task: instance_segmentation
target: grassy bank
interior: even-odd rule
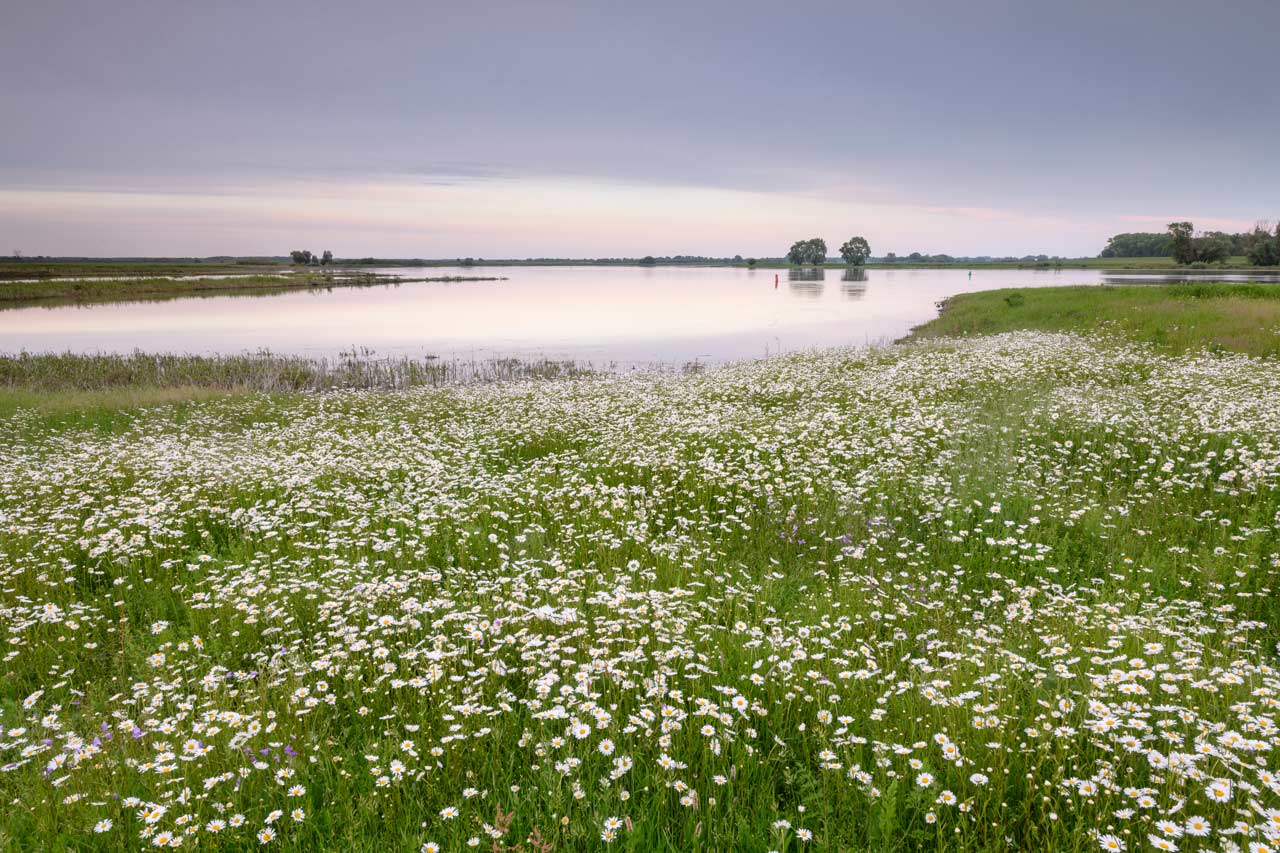
[[[0,282],[0,309],[35,305],[80,304],[115,301],[164,299],[207,295],[246,294],[267,294],[295,290],[434,282],[500,281],[495,276],[460,276],[404,277],[338,270],[330,272],[289,271],[278,273],[192,278],[144,277],[140,278],[64,279]]]
[[[1148,343],[1176,353],[1207,348],[1264,356],[1280,356],[1280,284],[1190,283],[1171,285],[1050,287],[996,290],[963,294],[947,299],[938,318],[914,330],[910,340],[979,335],[1021,330],[1090,332],[1107,329],[1132,340]]]

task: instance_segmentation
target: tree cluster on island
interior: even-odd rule
[[[1260,222],[1250,231],[1235,233],[1218,231],[1196,232],[1192,222],[1170,222],[1165,233],[1135,232],[1118,234],[1111,237],[1098,257],[1105,258],[1171,257],[1179,264],[1213,263],[1225,261],[1232,257],[1244,256],[1255,266],[1280,266],[1280,224],[1273,229],[1268,223]]]
[[[827,259],[827,246],[824,239],[817,237],[794,242],[786,256],[787,261],[793,265],[823,265]],[[840,254],[847,265],[861,266],[869,259],[871,252],[868,241],[864,237],[856,236],[848,239],[840,246]]]
[[[333,253],[329,250],[325,250],[322,255],[316,256],[309,250],[291,250],[290,255],[293,264],[300,265],[330,265],[333,261]]]

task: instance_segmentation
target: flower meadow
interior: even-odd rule
[[[1069,335],[1019,333],[865,350],[815,352],[686,375],[575,378],[399,392],[352,391],[280,397],[253,395],[137,410],[109,428],[52,422],[24,409],[0,425],[0,617],[5,639],[0,697],[0,839],[11,849],[407,850],[793,850],[1280,851],[1280,690],[1276,622],[1280,543],[1280,372],[1273,361],[1209,354],[1171,356],[1143,346]]]

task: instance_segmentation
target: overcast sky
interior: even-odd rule
[[[622,2],[375,0],[336,3],[43,0],[8,4],[0,14],[0,237],[27,254],[148,255],[283,254],[292,248],[331,249],[340,256],[506,257],[671,254],[780,255],[797,238],[819,234],[834,246],[853,233],[867,236],[875,253],[1095,254],[1116,230],[1158,230],[1175,218],[1235,231],[1280,214],[1280,4],[1273,0],[1162,0],[790,2],[629,0]]]

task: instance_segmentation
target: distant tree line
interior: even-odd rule
[[[677,255],[673,256],[657,256],[647,255],[634,262],[647,266],[657,265],[719,264],[724,263],[740,263],[744,261],[743,256],[737,255],[731,257],[718,258],[706,256]],[[606,263],[615,259],[601,259],[596,262]],[[629,262],[628,259],[617,259],[623,262]],[[754,264],[754,258],[748,262]]]
[[[322,255],[318,256],[314,255],[310,250],[291,250],[290,256],[294,264],[305,265],[330,265],[333,261],[333,253],[329,250],[325,250]]]
[[[561,258],[550,257],[524,258],[523,263],[556,264],[626,265],[638,264],[645,265],[706,265],[736,263],[744,263],[743,255],[721,256],[681,255],[660,256],[648,255],[641,257]],[[755,259],[744,259],[748,262]]]
[[[1171,257],[1180,264],[1211,263],[1225,261],[1232,257],[1245,256],[1253,265],[1268,266],[1280,264],[1280,225],[1273,231],[1267,223],[1258,223],[1252,231],[1236,233],[1213,231],[1196,233],[1192,222],[1171,222],[1165,233],[1141,232],[1122,233],[1110,237],[1099,258]]]
[[[794,243],[785,256],[745,257],[741,255],[727,256],[677,255],[659,256],[582,258],[548,257],[507,258],[486,261],[482,258],[431,259],[417,258],[388,258],[368,257],[344,260],[342,264],[352,266],[394,266],[510,264],[537,265],[628,265],[653,266],[742,264],[751,269],[761,263],[790,263],[794,265],[822,264],[828,260],[826,242],[819,237]],[[1043,254],[1016,256],[956,256],[915,252],[903,256],[892,252],[882,257],[873,257],[866,238],[854,237],[842,243],[840,254],[846,263],[853,265],[868,263],[934,264],[1001,263],[1049,264],[1063,262],[1065,258]]]
[[[902,256],[890,251],[884,257],[879,259],[879,263],[930,264],[976,263],[1046,263],[1064,261],[1063,257],[1044,254],[1017,256],[953,256],[944,253],[934,254],[915,252]]]
[[[865,238],[857,236],[846,240],[840,247],[840,255],[847,265],[860,266],[872,261],[889,264],[899,263],[910,264],[990,263],[994,262],[1047,264],[1064,261],[1061,257],[1044,254],[1017,256],[952,256],[948,254],[927,254],[916,251],[901,256],[891,251],[881,258],[874,258],[871,253],[871,247]],[[827,247],[823,238],[812,238],[794,242],[784,259],[791,264],[798,266],[824,264],[827,259]],[[749,266],[754,265],[755,258],[747,260]]]

